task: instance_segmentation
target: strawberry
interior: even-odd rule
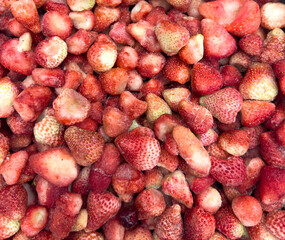
[[[269,64],[263,63],[253,63],[248,69],[240,85],[239,86],[239,90],[244,99],[257,100],[273,101],[276,96],[278,92],[278,88],[272,69]]]
[[[202,134],[198,135],[198,139],[200,140],[204,147],[207,146],[208,146],[217,141],[219,136],[217,132],[212,129],[209,129],[208,131]]]
[[[216,157],[211,157],[211,161],[212,165],[211,170],[210,172],[213,177],[224,186],[233,187],[240,185],[243,181],[246,175],[246,167],[244,162],[242,158],[233,156],[229,157],[225,160],[219,159]]]
[[[48,213],[47,209],[44,206],[36,205],[28,208],[25,215],[21,220],[21,229],[25,234],[27,236],[32,237],[38,234],[45,226],[48,220]]]
[[[179,163],[179,159],[178,156],[172,155],[164,148],[162,146],[161,151],[161,152],[158,164],[156,165],[158,166],[166,169],[171,172],[174,172],[177,168]]]
[[[240,50],[239,50],[232,54],[229,60],[229,64],[233,65],[234,66],[241,72],[245,72],[248,68],[251,65],[252,61],[250,56],[244,52]]]
[[[231,204],[232,208],[233,211],[235,215],[240,221],[244,226],[249,227],[255,226],[261,221],[262,215],[262,209],[261,205],[257,199],[249,195],[242,195],[233,199]]]
[[[151,240],[153,239],[153,237],[149,229],[142,225],[138,226],[135,229],[130,231],[130,230],[125,232],[124,240],[134,240],[138,239]]]
[[[206,211],[212,214],[215,214],[220,207],[221,207],[222,203],[221,195],[220,195],[219,191],[214,188],[210,186],[206,190],[199,194],[195,197],[196,205],[202,208]]]
[[[284,147],[285,147],[285,138],[284,140],[285,132],[285,121],[283,121],[278,127],[276,130],[276,139],[279,144]]]
[[[199,95],[207,95],[215,92],[219,90],[223,85],[223,79],[221,75],[218,70],[217,71],[214,67],[202,63],[198,63],[194,65],[194,66],[191,73],[191,85],[193,92],[197,93]]]
[[[213,117],[209,110],[208,110],[204,107],[185,100],[181,100],[178,106],[178,111],[183,120],[187,125],[193,132],[198,134],[202,134],[206,132],[211,128],[213,127],[214,122]]]
[[[267,214],[264,221],[266,227],[276,238],[280,239],[284,239],[285,235],[284,227],[283,227],[285,223],[285,211],[283,210],[276,210]]]
[[[176,9],[182,12],[186,12],[188,9],[191,3],[191,1],[187,0],[168,0],[166,1]]]
[[[9,140],[6,136],[1,133],[0,134],[0,167],[4,160],[5,160],[10,148],[9,144]]]
[[[79,169],[74,159],[71,155],[67,148],[52,148],[45,151],[38,153],[34,154],[29,158],[29,162],[32,168],[36,173],[44,178],[51,183],[59,187],[67,186],[76,179],[79,173]]]
[[[213,156],[221,159],[225,159],[230,156],[228,153],[229,152],[224,151],[218,144],[216,141],[215,143],[213,143],[207,147],[207,150],[210,156]]]
[[[188,100],[191,93],[190,92],[187,88],[180,87],[178,88],[172,88],[166,89],[162,92],[162,96],[173,111],[178,111],[178,106],[181,100]]]
[[[104,142],[103,138],[96,132],[91,131],[83,129],[81,129],[75,126],[71,126],[66,130],[64,134],[64,138],[70,150],[72,155],[77,163],[83,166],[87,166],[99,160],[103,152]]]
[[[35,58],[37,63],[42,66],[46,68],[55,68],[59,66],[67,56],[67,45],[62,39],[57,36],[53,36],[42,41],[38,44],[35,50]]]
[[[180,156],[185,160],[191,169],[192,169],[200,175],[200,177],[208,175],[210,170],[211,165],[210,158],[207,152],[204,148],[201,142],[196,137],[189,129],[182,126],[177,126],[173,128],[173,137],[178,147]]]
[[[260,12],[261,10],[261,26],[267,29],[271,30],[277,28],[281,28],[285,27],[285,6],[284,4],[280,2],[281,3],[276,2],[278,3],[267,3],[262,6]],[[274,13],[274,14],[271,13],[275,12]]]
[[[230,154],[236,156],[240,156],[244,155],[247,151],[249,147],[249,137],[247,132],[242,130],[233,130],[225,132],[224,132],[220,135],[218,140],[218,144],[222,149],[226,151]]]
[[[72,192],[78,193],[82,195],[87,195],[89,191],[89,179],[91,167],[89,166],[82,168],[78,176],[74,182],[73,181],[72,188]]]
[[[65,3],[67,2],[59,2],[52,0],[46,0],[43,6],[43,9],[46,11],[57,11],[63,13],[67,15],[70,13],[70,10],[67,4]]]
[[[134,34],[135,37],[143,37],[138,35],[135,35],[135,31],[132,31],[137,28],[131,28],[134,26],[139,26],[134,24],[136,23],[129,24],[127,29],[127,25],[124,23],[119,21],[111,25],[109,35],[115,42],[119,44],[123,44],[127,45],[132,46],[135,44],[132,34]],[[154,32],[152,30],[153,34],[154,36]]]
[[[3,239],[9,239],[7,238],[11,237],[19,231],[20,227],[20,223],[18,221],[10,219],[5,216],[1,214],[0,215],[0,238]]]
[[[78,11],[91,10],[93,8],[95,4],[95,0],[82,1],[68,0],[67,1],[67,3],[71,10],[74,11]]]
[[[203,240],[208,239],[214,234],[215,230],[215,220],[214,216],[206,211],[202,208],[198,206],[197,206],[190,209],[187,209],[184,216],[185,237],[190,240],[194,239],[198,239]]]
[[[197,195],[201,194],[202,193],[206,190],[210,188],[209,187],[215,183],[215,179],[210,175],[206,177],[200,177],[202,178],[196,177],[195,177],[192,175],[186,174],[188,173],[184,171],[187,177],[187,181],[191,190],[192,191]],[[181,165],[180,164],[179,169],[181,169]]]
[[[65,81],[64,76],[64,71],[59,68],[52,69],[40,68],[35,68],[32,72],[32,77],[33,79],[38,85],[50,87],[55,87],[55,88],[63,86]]]
[[[126,46],[124,46],[120,51],[118,54],[117,60],[116,62],[117,66],[123,68],[127,70],[134,70],[138,63],[139,56],[137,51],[132,47]]]
[[[222,234],[218,232],[215,232],[209,240],[227,240],[227,238]]]
[[[118,219],[119,218],[114,217],[106,222],[103,226],[103,230],[105,239],[108,240],[120,240],[124,239],[125,232],[125,228],[121,225]]]
[[[262,133],[260,136],[260,145],[261,147],[260,152],[262,157],[267,164],[283,168],[285,165],[285,147],[279,145],[276,139],[276,135],[273,131],[269,131],[269,132]]]
[[[135,200],[134,205],[138,211],[138,219],[141,220],[148,219],[154,217],[160,216],[164,211],[166,207],[166,205],[163,194],[159,191],[155,189],[151,188],[150,189],[146,189],[140,192],[138,196],[137,196]]]
[[[276,238],[269,232],[264,223],[264,216],[262,220],[258,225],[257,225],[253,227],[248,227],[247,230],[249,237],[254,240],[261,240],[265,239],[272,240],[276,240]]]
[[[265,127],[272,130],[276,130],[276,129],[281,123],[285,118],[285,102],[280,101],[282,102],[276,102],[276,109],[273,113],[270,119],[267,120],[264,124]]]
[[[89,101],[79,93],[72,89],[66,88],[60,94],[53,102],[53,106],[55,113],[55,117],[58,122],[62,124],[69,125],[71,125],[82,121],[87,118],[91,107],[91,105]]]
[[[183,204],[188,208],[191,208],[193,204],[193,198],[191,193],[189,187],[188,183],[186,182],[185,175],[180,170],[176,170],[176,171],[165,176],[163,180],[162,181],[162,190],[164,194],[169,195],[179,202]]]
[[[178,204],[174,204],[166,209],[163,213],[159,216],[155,225],[155,229],[154,231],[156,235],[157,235],[159,239],[165,239],[170,240],[181,239],[183,232],[183,221],[181,215],[181,208]]]
[[[204,37],[204,46],[205,56],[209,57],[218,58],[224,58],[229,56],[236,51],[237,48],[235,40],[227,31],[224,27],[220,25],[213,20],[209,19],[203,19],[201,22],[201,30],[202,34]]]
[[[145,1],[140,1],[132,8],[131,13],[131,19],[133,22],[137,22],[145,17],[152,9],[153,8],[152,5]]]
[[[162,180],[163,178],[163,174],[160,168],[156,167],[152,169],[144,172],[145,178],[145,183],[146,181],[145,188],[150,189],[152,188],[157,189],[161,187]],[[159,167],[159,164],[158,165]]]
[[[19,1],[15,1],[11,6],[11,11],[16,20],[19,22],[24,26],[36,34],[41,32],[41,25],[39,15],[35,4],[33,0],[21,0]]]
[[[217,91],[217,92],[201,97],[199,101],[201,105],[208,109],[214,117],[218,119],[219,121],[223,123],[228,124],[235,122],[237,114],[241,109],[243,100],[241,95],[236,89],[229,87],[228,87]]]
[[[261,53],[260,57],[261,61],[270,64],[272,64],[279,60],[284,59],[285,38],[285,33],[279,28],[275,28],[267,34],[266,38],[264,41],[264,46]]]
[[[184,62],[177,56],[172,56],[168,58],[165,65],[163,69],[163,74],[167,79],[171,81],[181,83],[179,84],[184,84],[190,80],[190,68],[188,64]]]
[[[79,232],[71,233],[68,237],[68,239],[73,240],[103,240],[105,239],[103,235],[101,233],[93,231],[94,232],[90,232],[80,231]]]
[[[19,220],[23,218],[25,214],[27,207],[28,194],[24,187],[21,185],[6,185],[0,189],[0,214],[2,214],[6,217],[12,220]]]
[[[255,34],[248,34],[250,35],[246,35],[241,38],[238,43],[241,49],[242,50],[247,54],[253,56],[259,56],[261,52],[263,44],[263,41],[259,35]]]
[[[120,10],[117,8],[113,8],[102,6],[96,5],[94,9],[95,23],[93,30],[97,32],[101,32],[108,27],[114,22],[115,22],[119,19],[120,15]]]
[[[285,194],[284,185],[285,187],[285,180],[284,182],[285,176],[285,170],[270,166],[266,166],[261,170],[260,177],[260,194],[261,202],[265,204],[271,204],[279,202],[284,198]]]
[[[169,56],[172,56],[178,53],[180,49],[186,45],[190,37],[189,33],[187,29],[175,23],[166,20],[158,23],[155,28],[155,34],[157,38],[161,48],[164,53]]]
[[[4,161],[0,166],[0,172],[2,175],[5,181],[8,185],[12,185],[17,183],[20,178],[21,175],[23,170],[26,165],[28,158],[29,157],[27,152],[25,151],[19,151],[14,153],[13,153],[7,157]]]
[[[283,59],[281,60],[280,60],[274,63],[273,66],[273,70],[276,77],[277,78],[279,79],[280,78],[285,74],[285,60]]]
[[[116,215],[119,210],[121,206],[121,204],[120,200],[111,193],[110,192],[100,193],[94,193],[91,191],[88,196],[87,203],[88,218],[87,229],[93,231],[99,228],[111,218],[115,215]]]

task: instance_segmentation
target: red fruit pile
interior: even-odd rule
[[[39,0],[0,0],[0,239],[19,240],[207,240],[224,239],[285,240],[285,4],[276,0]]]

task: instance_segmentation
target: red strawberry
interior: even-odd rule
[[[121,206],[121,204],[120,200],[111,193],[110,192],[100,193],[94,193],[91,191],[88,196],[87,203],[88,218],[87,229],[93,231],[99,228],[106,222],[115,215],[116,215],[119,210]]]
[[[161,48],[163,52],[169,56],[172,56],[178,53],[180,49],[186,45],[190,37],[189,33],[187,29],[175,23],[165,20],[166,21],[162,21],[157,24],[155,30],[155,34],[157,38]]]
[[[276,210],[267,214],[264,221],[266,227],[276,238],[280,239],[284,239],[285,237],[285,231],[284,227],[285,221],[285,210]]]
[[[120,15],[120,10],[117,8],[113,8],[102,6],[96,5],[94,9],[95,23],[93,30],[97,32],[101,32],[108,27],[114,22],[115,22],[119,19]]]
[[[50,87],[55,87],[55,88],[63,86],[65,81],[64,76],[64,71],[59,68],[52,69],[40,68],[35,68],[32,72],[32,77],[33,79],[38,85]]]
[[[118,219],[119,218],[114,217],[108,221],[103,225],[103,229],[105,240],[120,240],[124,239],[125,232],[125,228],[121,225]]]
[[[12,185],[17,183],[21,175],[23,170],[26,165],[28,158],[29,157],[27,152],[25,151],[19,151],[14,153],[13,153],[7,157],[0,167],[0,172],[2,175],[5,181],[8,185]]]
[[[158,164],[156,165],[158,166],[166,169],[171,172],[174,172],[177,168],[179,163],[179,159],[178,156],[172,155],[164,148],[161,148],[161,152]]]
[[[150,189],[152,188],[157,189],[161,187],[161,183],[163,178],[163,174],[160,168],[156,167],[152,169],[144,172],[146,184],[145,183],[145,188]]]
[[[276,139],[279,144],[284,147],[285,147],[285,137],[284,139],[285,135],[285,121],[283,121],[278,127],[276,130]]]
[[[227,31],[224,27],[220,25],[213,20],[209,19],[203,19],[201,22],[201,30],[202,34],[204,37],[204,48],[206,57],[222,58],[230,56],[231,54],[235,52],[237,48],[235,40]]]
[[[285,74],[285,59],[281,59],[283,60],[280,60],[274,63],[273,66],[273,70],[276,77],[277,78],[279,79],[280,78]]]
[[[27,207],[28,194],[24,187],[21,185],[6,185],[0,189],[0,214],[2,214],[6,217],[13,220],[19,220],[23,218],[25,214]]]
[[[162,182],[162,190],[164,194],[169,195],[179,202],[183,204],[188,208],[191,208],[193,204],[193,198],[189,188],[189,186],[185,178],[185,175],[180,170],[176,170],[176,171],[165,176]]]
[[[261,26],[267,29],[271,30],[277,28],[281,28],[285,27],[285,7],[284,3],[279,2],[281,3],[275,2],[277,3],[268,3],[264,4],[261,8]],[[271,13],[275,12],[274,13],[274,14]]]
[[[276,139],[276,135],[273,131],[269,131],[269,132],[262,133],[260,136],[260,145],[261,147],[260,152],[262,157],[267,164],[283,168],[285,165],[285,147],[279,145]]]
[[[84,10],[86,11],[75,12],[71,12],[69,13],[69,17],[72,19],[74,27],[77,29],[83,29],[87,31],[91,31],[94,27],[95,23],[95,17],[92,11],[90,10]],[[61,12],[63,11],[58,11]],[[69,12],[69,9],[68,10]]]
[[[275,97],[276,97],[278,92],[278,88],[272,69],[269,64],[263,63],[253,63],[248,69],[240,85],[239,86],[239,90],[244,99],[258,100],[273,101]]]
[[[76,179],[79,173],[79,169],[74,159],[71,155],[67,148],[53,148],[33,155],[29,157],[29,162],[32,168],[36,173],[44,178],[54,185],[61,187],[67,186]]]
[[[68,239],[73,240],[103,240],[105,239],[103,235],[101,233],[93,231],[94,232],[90,232],[80,231],[79,232],[71,233],[68,237]]]
[[[173,137],[177,144],[179,151],[180,156],[186,161],[190,168],[194,170],[196,173],[200,175],[200,177],[208,175],[210,170],[211,165],[210,158],[207,152],[204,148],[201,142],[196,137],[189,129],[182,126],[177,126],[173,128]]]
[[[183,120],[192,131],[197,134],[202,134],[206,132],[211,128],[212,128],[214,123],[213,121],[213,117],[209,110],[208,110],[204,107],[185,100],[181,100],[178,106],[178,111]]]
[[[208,146],[217,141],[219,136],[217,132],[212,129],[209,129],[208,131],[204,133],[199,135],[198,137],[201,142],[205,148],[206,145],[207,146]]]
[[[123,68],[127,70],[134,70],[138,63],[139,56],[137,50],[132,47],[126,46],[122,48],[118,54],[117,60],[116,62],[117,66]]]
[[[44,206],[36,205],[28,208],[25,215],[21,220],[21,229],[25,234],[27,236],[32,237],[38,234],[45,226],[48,220],[48,213],[47,209]]]
[[[91,131],[79,128],[75,126],[71,126],[65,131],[64,138],[70,150],[72,155],[75,159],[77,163],[83,166],[91,165],[93,163],[99,160],[103,152],[104,141],[102,137],[96,132]]]
[[[205,95],[213,93],[219,90],[223,85],[223,79],[221,75],[218,70],[217,70],[213,67],[209,65],[201,63],[198,63],[194,65],[194,66],[191,73],[191,85],[193,92],[197,93],[199,95]]]
[[[134,33],[136,32],[134,30],[132,33],[132,29],[133,30],[131,26],[139,26],[134,23],[128,25],[128,29],[126,24],[120,21],[114,23],[110,28],[109,36],[117,43],[126,45],[133,46],[135,42],[131,34]],[[135,34],[135,37],[146,37],[141,35],[136,36]],[[154,26],[152,26],[153,29],[152,32],[154,36]],[[138,41],[140,40],[139,38]],[[158,46],[158,43],[157,44]]]
[[[209,187],[215,183],[215,179],[210,175],[206,177],[198,178],[200,177],[195,177],[186,173],[185,173],[187,176],[187,181],[192,192],[193,191],[196,195],[200,194],[206,190],[210,188]]]
[[[10,149],[9,142],[9,138],[8,138],[4,135],[1,133],[0,134],[0,167],[1,165],[6,158],[7,155]]]
[[[164,211],[166,207],[166,205],[163,194],[159,191],[155,189],[151,188],[150,189],[146,189],[139,193],[139,194],[136,198],[134,205],[138,211],[138,219],[141,220],[148,219],[154,217],[160,216]]]
[[[276,130],[276,129],[281,123],[285,118],[285,102],[284,102],[281,101],[276,103],[276,109],[273,113],[270,119],[267,120],[264,124],[265,127],[272,130]]]
[[[239,45],[242,50],[247,54],[251,55],[252,56],[259,56],[261,52],[263,44],[263,41],[259,35],[255,34],[250,34],[242,37],[239,41]]]
[[[271,204],[279,202],[284,198],[285,194],[285,170],[270,166],[266,166],[261,170],[260,177],[260,196],[262,203],[267,204]]]
[[[139,239],[148,240],[152,240],[153,238],[153,237],[149,229],[144,226],[141,225],[137,227],[134,230],[130,231],[126,231],[125,233],[124,240],[134,240]]]
[[[213,177],[224,186],[233,187],[240,185],[243,181],[246,175],[246,169],[245,164],[242,158],[233,156],[234,157],[228,157],[227,160],[223,160],[219,159],[216,157],[211,157],[211,161],[212,165],[211,170],[210,172]]]
[[[174,204],[166,209],[158,218],[155,227],[155,233],[158,237],[159,239],[163,239],[172,240],[181,239],[183,232],[183,221],[181,215],[181,208],[178,204]]]
[[[5,215],[0,214],[0,238],[3,239],[7,239],[11,237],[19,231],[20,227],[20,223],[18,221],[14,220],[11,219],[4,216]]]
[[[253,240],[264,240],[262,239],[276,240],[276,238],[269,232],[264,223],[264,216],[262,220],[258,225],[257,225],[253,227],[248,227],[247,230],[249,237]]]
[[[33,0],[22,0],[14,2],[11,6],[11,11],[16,20],[22,24],[31,31],[36,34],[41,32],[41,25],[39,15],[35,4]]]
[[[219,121],[223,123],[228,124],[235,122],[237,114],[241,109],[243,100],[241,95],[236,89],[229,87],[227,87],[209,95],[208,95],[201,97],[199,101],[201,105],[208,109],[214,117],[218,119]]]
[[[198,206],[196,206],[191,209],[187,209],[184,216],[184,221],[185,237],[190,240],[204,240],[208,239],[214,234],[216,225],[214,216],[206,211],[202,208]]]
[[[72,192],[78,193],[82,195],[87,195],[89,191],[89,178],[91,167],[89,166],[82,168],[76,180],[73,182],[72,187]]]

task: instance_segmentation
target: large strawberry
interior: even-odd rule
[[[285,230],[284,226],[285,222],[285,210],[276,210],[267,214],[267,215],[264,222],[266,227],[276,238],[281,239],[285,239]]]
[[[121,135],[115,139],[115,143],[125,160],[139,170],[149,170],[153,168],[157,165],[161,151],[159,142],[154,137],[147,135],[138,132],[138,128],[131,131]]]
[[[19,231],[20,227],[20,223],[18,221],[10,219],[5,216],[1,214],[0,215],[0,239],[7,239],[12,236]]]

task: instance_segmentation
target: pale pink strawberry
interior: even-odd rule
[[[20,227],[20,223],[18,221],[14,220],[11,219],[1,214],[0,215],[0,238],[3,239],[9,239],[7,238],[11,237],[19,231]]]
[[[188,9],[191,3],[191,1],[187,0],[168,0],[166,1],[176,9],[182,12],[186,12]]]
[[[95,0],[82,1],[68,0],[67,1],[67,3],[71,10],[75,12],[77,11],[80,12],[78,11],[90,10],[94,7],[95,3]]]
[[[212,166],[210,172],[213,177],[224,186],[233,187],[240,185],[243,181],[246,175],[246,167],[244,162],[242,158],[233,156],[229,157],[225,160],[219,159],[216,157],[211,157],[211,162]]]
[[[217,213],[215,214],[216,226],[217,230],[224,234],[227,237],[231,239],[240,239],[244,233],[245,232],[245,228],[244,227],[241,223],[235,216],[230,206],[226,206],[219,209]]]
[[[182,100],[181,102],[180,100],[178,107],[178,111],[183,120],[192,131],[197,134],[202,134],[208,131],[209,129],[213,127],[214,122],[213,117],[209,110],[208,110],[204,107],[186,100]]]
[[[157,189],[161,187],[162,180],[163,178],[163,174],[160,168],[158,167],[156,167],[152,169],[144,172],[145,178],[145,188],[150,189],[152,188]]]
[[[176,171],[165,176],[162,182],[162,190],[164,194],[169,195],[175,199],[179,202],[183,204],[188,208],[191,208],[193,204],[193,197],[191,192],[190,191],[189,186],[185,178],[185,175],[180,170],[176,170]]]
[[[105,239],[102,233],[96,232],[95,231],[91,232],[79,231],[80,232],[71,233],[68,237],[68,239],[73,240],[103,240]]]
[[[181,126],[177,126],[173,128],[173,132],[172,134],[174,139],[177,144],[180,156],[186,161],[190,168],[194,170],[196,173],[200,175],[200,177],[208,175],[211,167],[211,163],[210,158],[208,153],[205,149],[202,144],[199,140],[188,128]]]
[[[216,142],[217,141],[219,136],[217,132],[215,130],[211,129],[208,130],[208,131],[202,134],[198,135],[199,140],[200,140],[204,147],[207,146],[211,145],[211,144]]]
[[[276,210],[267,214],[264,221],[265,226],[271,234],[272,233],[276,238],[280,239],[284,239],[285,237],[285,232],[284,228],[285,220],[285,211],[283,210]]]
[[[186,45],[190,37],[189,33],[187,29],[175,23],[168,21],[161,21],[156,25],[155,30],[155,34],[157,38],[161,48],[163,52],[169,56],[172,56],[178,53],[180,49]]]
[[[29,162],[32,168],[36,173],[44,178],[54,185],[61,187],[67,186],[74,181],[77,177],[79,173],[79,168],[77,165],[75,160],[70,153],[67,148],[51,148],[51,149],[35,154],[29,157]]]
[[[218,232],[215,232],[209,240],[227,240],[227,238],[222,234]]]
[[[163,213],[159,216],[155,225],[155,229],[154,231],[156,235],[157,235],[159,239],[163,239],[172,240],[181,239],[183,232],[183,221],[181,215],[181,208],[178,204],[174,204],[166,209]]]
[[[236,119],[236,117],[238,113],[241,109],[243,100],[241,95],[236,89],[229,87],[228,87],[217,91],[217,92],[201,97],[199,101],[201,105],[208,109],[211,113],[211,114],[221,122],[227,124],[233,123]]]
[[[21,185],[6,185],[0,189],[0,214],[2,214],[10,219],[15,220],[19,220],[23,218],[25,214],[27,207],[27,200],[28,196],[27,192],[23,186]]]
[[[86,11],[75,12],[71,12],[70,11],[69,16],[71,19],[75,28],[78,29],[83,29],[87,31],[91,31],[94,27],[95,23],[95,17],[92,11],[90,10],[84,10]],[[69,9],[68,10],[69,12]]]
[[[184,220],[185,238],[192,240],[197,239],[204,240],[208,239],[213,235],[215,231],[216,223],[214,216],[202,208],[198,206],[197,206],[190,209],[187,209],[184,216]]]
[[[253,227],[248,227],[247,230],[249,237],[254,240],[261,240],[265,239],[272,240],[278,240],[269,232],[264,223],[264,215],[263,218],[259,224]]]
[[[119,210],[121,206],[121,202],[120,201],[116,196],[109,192],[101,193],[94,193],[91,191],[88,196],[87,203],[88,219],[87,228],[91,231],[93,231],[99,228],[111,218],[115,215],[116,215]]]
[[[277,95],[278,91],[278,88],[272,69],[269,64],[263,63],[253,63],[248,69],[240,85],[239,86],[239,90],[244,99],[257,100],[273,101]]]
[[[109,220],[103,225],[103,229],[105,240],[124,240],[125,230],[124,226],[121,225],[117,217],[115,217]]]
[[[152,240],[153,238],[151,231],[145,226],[141,225],[137,227],[133,230],[130,230],[125,232],[124,240],[134,240],[139,239],[148,240]]]
[[[281,28],[285,27],[285,6],[284,4],[280,2],[281,3],[276,2],[278,3],[268,3],[264,4],[261,8],[261,26],[267,29],[271,30],[277,28]],[[271,13],[275,12],[274,13],[274,14]]]

